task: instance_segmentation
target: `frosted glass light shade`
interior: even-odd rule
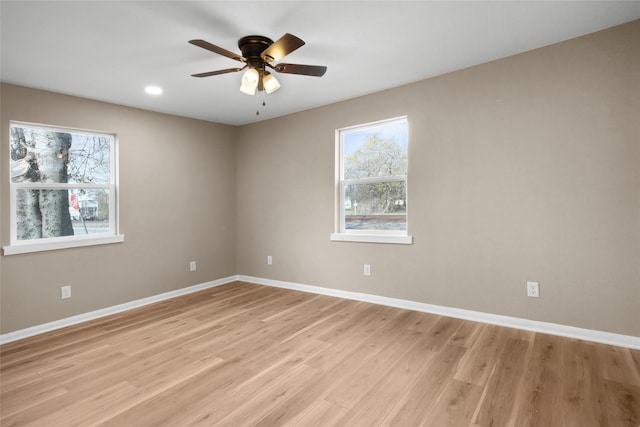
[[[267,94],[269,94],[279,89],[280,88],[280,84],[276,78],[272,74],[268,73],[266,73],[263,79],[263,83],[264,89],[265,90]]]
[[[257,70],[253,68],[249,68],[244,74],[242,78],[242,83],[240,89],[244,93],[251,95],[254,95],[259,79],[259,74]]]

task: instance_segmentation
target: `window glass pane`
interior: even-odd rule
[[[408,128],[406,120],[399,120],[350,130],[342,131],[342,148],[344,175],[344,179],[352,179],[403,175],[407,175],[408,151]]]
[[[113,143],[113,138],[109,136],[105,135],[72,134],[72,143],[69,149],[68,175],[70,183],[110,183],[110,160],[111,146]]]
[[[113,144],[113,139],[110,135],[84,133],[73,131],[59,131],[43,128],[16,125],[12,125],[10,142],[11,152],[11,172],[12,182],[82,183],[109,183],[111,179],[111,152]]]
[[[345,230],[407,230],[406,209],[406,181],[392,181],[384,182],[360,184],[351,184],[345,185],[344,196],[345,194],[344,206]]]
[[[75,188],[70,190],[44,189],[16,189],[16,240],[29,240],[46,238],[105,233],[109,233],[109,189],[86,190]]]

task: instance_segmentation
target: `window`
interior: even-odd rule
[[[13,122],[10,126],[10,197],[11,245],[4,247],[4,255],[80,246],[120,242],[124,237],[117,234],[116,164],[116,141],[114,135],[102,133],[59,128]]]
[[[337,160],[337,203],[336,232],[331,235],[331,240],[342,241],[356,241],[380,243],[394,243],[411,244],[412,238],[408,235],[407,210],[408,127],[408,123],[406,117],[341,129],[336,132]]]

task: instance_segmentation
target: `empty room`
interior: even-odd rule
[[[640,426],[640,1],[0,1],[0,426],[536,426]]]

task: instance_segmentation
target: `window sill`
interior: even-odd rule
[[[124,241],[124,235],[116,235],[114,236],[92,237],[92,238],[47,242],[15,244],[3,247],[3,253],[5,256],[19,254],[45,251],[72,248],[107,244],[120,243]]]
[[[412,244],[412,236],[384,235],[351,234],[336,233],[332,233],[330,237],[331,241],[356,242],[374,243],[395,244],[405,244],[409,245]]]

